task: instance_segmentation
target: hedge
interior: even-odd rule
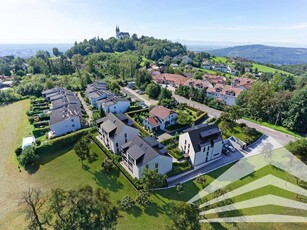
[[[135,127],[138,128],[141,133],[142,134],[144,135],[142,136],[151,136],[151,133],[150,133],[146,130],[133,119],[129,114],[130,113],[126,113],[126,115],[127,115],[129,119],[133,121]]]
[[[191,164],[187,161],[186,161],[182,163],[176,163],[178,162],[173,163],[173,166],[172,171],[168,172],[167,175],[169,177],[174,176],[187,171],[193,168]]]
[[[205,112],[202,114],[194,120],[194,123],[197,124],[202,121],[202,120],[208,116],[206,112]]]
[[[39,128],[41,126],[48,126],[49,122],[47,121],[40,121],[38,122],[34,122],[33,124],[35,128]]]
[[[33,129],[32,133],[33,133],[34,136],[37,137],[44,135],[46,132],[50,130],[50,128],[48,125],[47,127],[41,128],[37,128]]]
[[[87,133],[92,131],[95,128],[87,128],[89,129],[85,129],[79,130],[70,134],[68,134],[64,136],[53,139],[50,140],[46,143],[36,148],[37,155],[38,154],[42,154],[46,152],[54,152],[60,149],[63,149],[75,144],[81,137]]]
[[[127,112],[130,112],[137,111],[143,108],[140,106],[130,106],[130,107]]]
[[[179,140],[179,136],[175,136],[167,139],[161,140],[163,141],[159,142],[165,146],[169,145],[169,144],[175,140],[178,141]]]

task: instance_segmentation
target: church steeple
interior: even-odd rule
[[[119,38],[119,35],[120,31],[119,26],[116,25],[116,38]]]

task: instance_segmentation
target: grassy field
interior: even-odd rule
[[[254,63],[252,64],[253,68],[253,69],[258,68],[258,71],[263,72],[269,72],[273,73],[278,72],[285,74],[289,75],[287,74],[293,75],[289,73],[284,71],[269,67],[264,65]]]
[[[267,122],[263,122],[254,120],[246,117],[244,117],[244,119],[260,125],[276,130],[293,136],[300,138],[304,137],[300,135],[289,130],[284,127],[271,124]]]

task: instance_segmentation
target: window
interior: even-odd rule
[[[187,140],[185,140],[185,145],[187,142]]]
[[[155,168],[158,168],[158,163],[155,163]]]
[[[147,170],[149,168],[148,164],[146,164],[145,167]]]
[[[190,142],[188,145],[188,148],[190,148]]]
[[[125,138],[127,138],[127,133],[125,133]]]
[[[116,143],[116,147],[118,148],[118,143]]]
[[[73,127],[75,127],[74,123],[72,126]]]
[[[74,119],[71,119],[71,122],[74,122]]]

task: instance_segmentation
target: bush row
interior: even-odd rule
[[[173,163],[173,167],[172,171],[168,172],[167,175],[169,177],[174,176],[187,171],[193,168],[191,164],[187,161],[180,163]]]
[[[37,137],[45,135],[45,133],[49,131],[50,129],[50,128],[48,125],[47,127],[41,128],[34,128],[32,132],[35,137]]]
[[[195,122],[193,123],[198,124],[199,123],[208,116],[206,112],[203,113],[193,121]]]
[[[33,122],[34,128],[39,128],[41,126],[48,126],[49,122],[47,121],[37,121],[39,122],[34,122],[34,124]]]
[[[60,137],[50,140],[46,143],[36,148],[36,153],[38,154],[42,154],[46,152],[50,152],[55,151],[61,148],[66,148],[74,144],[84,135],[92,131],[93,129],[94,128],[90,128],[86,129],[83,129],[64,136]]]

